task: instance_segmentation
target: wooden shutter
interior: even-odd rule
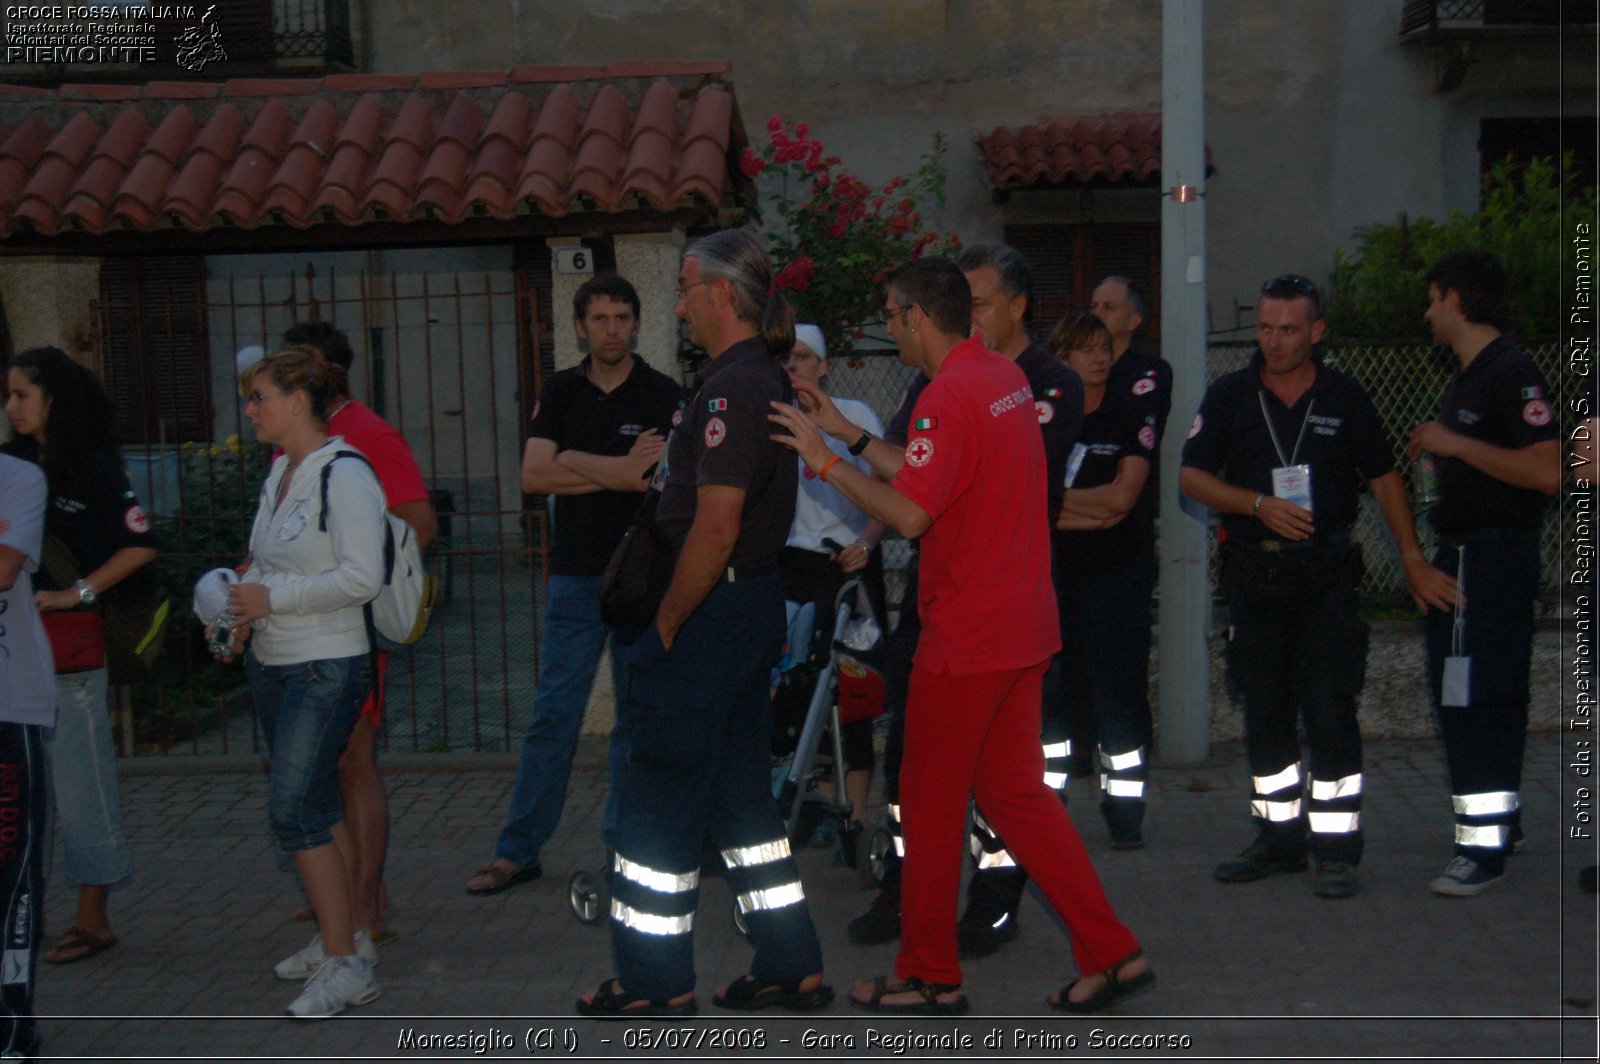
[[[1033,336],[1043,340],[1065,314],[1087,311],[1094,288],[1106,275],[1126,276],[1145,298],[1146,312],[1141,341],[1149,349],[1158,350],[1160,335],[1159,307],[1160,239],[1159,223],[1151,222],[1095,224],[1019,225],[1005,227],[1005,241],[1022,252],[1034,269],[1035,281]]]
[[[211,440],[210,367],[204,298],[204,262],[199,256],[107,258],[101,267],[100,346],[102,375],[117,411],[119,431],[125,444],[150,444]]]

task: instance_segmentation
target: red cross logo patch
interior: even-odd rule
[[[1054,412],[1053,405],[1047,401],[1041,400],[1035,402],[1035,406],[1039,424],[1043,425],[1048,423],[1053,420]]]
[[[1133,385],[1131,390],[1133,395],[1140,396],[1148,394],[1156,388],[1156,383],[1154,379],[1149,377],[1144,377],[1137,380]]]
[[[926,437],[915,437],[908,445],[906,449],[906,461],[914,467],[919,468],[926,466],[931,459],[934,451],[934,446],[932,441]]]
[[[704,436],[706,447],[713,448],[718,446],[725,440],[727,433],[726,427],[722,419],[714,417],[707,422]]]
[[[1534,400],[1525,404],[1523,411],[1523,418],[1530,426],[1539,427],[1549,424],[1552,419],[1552,412],[1548,403],[1542,400]]]
[[[135,505],[127,511],[124,518],[126,527],[135,533],[142,534],[148,532],[150,526],[148,517],[139,505]]]

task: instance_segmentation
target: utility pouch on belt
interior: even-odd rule
[[[1230,543],[1224,548],[1221,582],[1225,594],[1230,601],[1244,601],[1267,608],[1289,608],[1300,604],[1331,589],[1344,579],[1358,584],[1362,573],[1359,548],[1346,542],[1336,545],[1331,543],[1297,550],[1266,550]]]
[[[645,491],[641,505],[603,572],[600,591],[602,619],[610,627],[644,628],[653,621],[671,579],[676,557],[676,548],[656,523],[655,517],[661,494],[657,489]]]

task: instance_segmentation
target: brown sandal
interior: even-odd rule
[[[850,1003],[856,1008],[873,1013],[895,1015],[953,1016],[965,1014],[969,1008],[968,999],[962,994],[952,1001],[940,1001],[938,995],[961,991],[961,984],[928,983],[913,975],[898,983],[889,983],[886,976],[877,976],[872,983],[871,997],[864,1000],[850,993]],[[900,1004],[884,1003],[882,999],[887,995],[914,992],[921,997],[920,1001]]]
[[[73,926],[67,930],[43,959],[50,964],[65,964],[79,962],[109,949],[117,944],[119,940],[115,934],[108,932],[104,938],[80,926]]]
[[[538,860],[520,867],[510,866],[509,862],[493,862],[479,869],[469,881],[466,889],[468,894],[476,896],[486,896],[500,893],[519,883],[535,880],[542,876],[542,870]]]
[[[1143,957],[1142,950],[1137,950],[1101,973],[1106,983],[1094,994],[1079,1003],[1071,1001],[1068,995],[1079,980],[1075,980],[1059,989],[1056,1001],[1046,1001],[1052,1008],[1075,1014],[1087,1014],[1097,1012],[1153,986],[1157,980],[1153,969],[1147,965],[1145,971],[1124,981],[1120,977],[1121,969]]]

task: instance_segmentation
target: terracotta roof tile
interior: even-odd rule
[[[998,191],[1069,184],[1106,183],[1146,183],[1159,179],[1161,170],[1161,120],[1158,114],[1123,113],[1042,119],[1015,132],[1003,126],[977,139],[992,189]],[[1211,168],[1208,148],[1207,169]]]
[[[480,71],[451,71],[423,73],[417,80],[417,90],[450,90],[499,87],[508,84],[508,73],[504,70],[484,70]]]
[[[418,75],[337,75],[319,79],[238,79],[225,83],[155,82],[140,86],[69,86],[53,93],[15,93],[0,85],[0,237],[22,227],[47,235],[67,228],[93,233],[128,228],[343,224],[435,218],[451,224],[473,216],[508,219],[527,211],[558,217],[584,210],[711,208],[734,199],[733,187],[747,182],[728,162],[744,143],[723,62],[619,63],[608,68],[525,66],[506,71],[449,71]],[[65,120],[47,121],[42,114],[65,114]],[[61,105],[43,110],[40,98]]]
[[[605,69],[605,77],[616,79],[646,77],[725,75],[732,69],[728,61],[704,60],[664,61],[641,61],[619,61],[608,64]]]

